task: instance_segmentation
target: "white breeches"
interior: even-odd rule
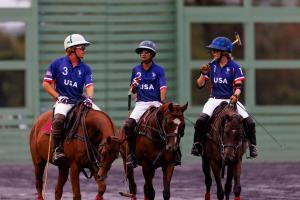
[[[211,116],[216,107],[223,101],[225,101],[229,102],[231,100],[227,99],[219,99],[209,98],[209,99],[205,104],[203,108],[202,112],[210,116]],[[247,118],[249,115],[246,110],[242,103],[238,101],[237,104],[237,110],[240,115],[244,118]]]
[[[57,102],[54,106],[55,109],[54,114],[54,115],[57,114],[61,114],[65,116],[67,116],[67,114],[70,110],[75,104],[69,104],[59,103]],[[101,111],[101,110],[98,106],[93,103],[92,104],[92,109]]]
[[[132,112],[130,116],[130,118],[132,118],[136,120],[137,123],[141,117],[147,109],[151,106],[153,106],[158,107],[162,105],[163,104],[157,101],[153,101],[151,102],[137,102],[135,103],[135,107]]]

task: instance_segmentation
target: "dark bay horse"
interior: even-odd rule
[[[101,111],[91,110],[86,110],[86,117],[82,117],[75,135],[70,141],[64,141],[64,150],[67,161],[64,165],[59,167],[59,173],[57,183],[55,189],[55,200],[60,200],[62,197],[64,184],[67,182],[70,168],[70,175],[73,194],[73,200],[81,200],[79,177],[80,172],[85,172],[84,169],[88,168],[96,180],[98,187],[98,193],[96,196],[96,200],[102,200],[106,187],[105,181],[109,170],[113,161],[118,157],[120,148],[120,141],[115,135],[117,134],[117,130],[111,118],[105,113]],[[43,200],[42,192],[43,186],[43,177],[48,155],[49,143],[50,138],[49,134],[51,125],[52,111],[48,111],[40,115],[36,120],[32,127],[30,134],[30,149],[35,171],[37,195],[38,195],[37,200]],[[52,158],[52,152],[49,157]]]
[[[205,196],[205,200],[210,200],[210,191],[212,182],[211,173],[211,169],[214,175],[217,187],[217,194],[218,200],[224,200],[224,192],[221,179],[224,175],[225,166],[227,166],[227,176],[225,186],[225,192],[226,200],[228,200],[232,189],[232,181],[234,178],[234,190],[235,200],[240,200],[241,187],[240,180],[242,160],[243,154],[245,153],[247,146],[246,136],[244,131],[242,117],[237,112],[234,104],[225,102],[222,102],[216,109],[209,122],[208,132],[204,148],[204,152],[202,158],[202,167],[205,177],[206,192]]]
[[[154,200],[155,196],[155,191],[153,187],[152,179],[153,179],[157,168],[161,167],[163,172],[163,187],[164,185],[163,194],[164,200],[170,199],[170,184],[174,169],[174,159],[176,151],[179,147],[180,139],[184,134],[185,122],[183,112],[187,109],[188,103],[183,106],[171,103],[166,103],[159,107],[160,108],[150,107],[141,118],[136,128],[136,155],[138,163],[142,167],[143,175],[145,180],[144,187],[144,194],[145,200]],[[128,148],[125,142],[121,147],[121,153],[124,163],[125,170],[129,184],[129,189],[133,200],[136,200],[136,192],[137,190],[134,178],[134,172],[132,168],[126,168],[126,156]],[[121,127],[121,133],[124,138],[124,132]]]

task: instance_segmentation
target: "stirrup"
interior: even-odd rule
[[[249,155],[250,153],[250,158],[256,158],[258,155],[256,146],[251,144],[249,147],[249,153],[250,151]]]
[[[126,166],[129,168],[136,168],[137,166],[137,162],[135,156],[129,155],[128,154],[126,161]]]
[[[62,148],[58,147],[56,148],[55,149],[53,153],[52,160],[52,161],[54,165],[59,166],[63,165],[66,161],[65,155],[64,154]]]
[[[199,142],[195,142],[193,145],[191,152],[192,155],[197,156],[202,156],[203,152],[203,147],[201,143]]]

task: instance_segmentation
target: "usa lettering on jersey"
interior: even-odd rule
[[[140,87],[140,89],[150,90],[154,90],[154,86],[151,84],[141,84]]]
[[[226,78],[218,77],[214,77],[213,81],[214,79],[214,83],[227,84],[228,84],[228,82]]]
[[[70,80],[64,79],[64,85],[73,87],[77,88],[77,82],[74,82]]]

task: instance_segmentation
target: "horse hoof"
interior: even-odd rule
[[[235,197],[234,200],[241,200],[241,198],[239,197]]]
[[[211,199],[210,196],[210,192],[209,192],[205,194],[205,200],[210,200]]]
[[[102,196],[98,195],[97,195],[95,199],[96,200],[104,200]]]
[[[35,200],[44,200],[43,197],[37,197],[37,199]]]

